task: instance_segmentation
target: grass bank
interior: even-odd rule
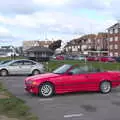
[[[9,118],[18,118],[18,120],[38,120],[38,118],[34,116],[29,112],[30,108],[26,105],[25,106],[25,102],[22,100],[16,97],[9,92],[8,91],[8,90],[4,88],[2,84],[0,82],[0,116],[1,116],[3,115],[8,117]]]

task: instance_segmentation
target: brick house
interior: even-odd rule
[[[65,47],[66,48],[64,48],[67,53],[73,53],[87,55],[98,55],[96,56],[103,55],[107,55],[108,53],[107,48],[108,44],[107,39],[107,33],[98,33],[97,35],[95,34],[91,34],[85,35],[77,39],[74,39],[69,42],[68,43]]]
[[[109,55],[112,56],[120,56],[120,23],[119,22],[115,24],[107,29],[108,31],[108,41]]]

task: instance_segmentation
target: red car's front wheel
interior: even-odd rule
[[[51,97],[54,93],[54,87],[51,83],[45,82],[47,83],[44,83],[40,86],[39,93],[41,96],[46,97]]]

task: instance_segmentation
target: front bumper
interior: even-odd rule
[[[24,90],[30,93],[38,95],[39,91],[39,90],[37,86],[31,86],[25,85],[24,89],[26,89]]]

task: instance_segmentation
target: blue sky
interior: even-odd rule
[[[10,45],[21,46],[23,40],[38,40],[36,39],[44,40],[46,37],[51,40],[52,39],[61,39],[65,41],[69,41],[73,38],[78,37],[84,34],[92,33],[103,32],[110,26],[115,23],[120,19],[120,12],[119,14],[120,9],[119,4],[120,6],[120,1],[118,0],[2,0],[4,1],[0,1],[0,45]]]

